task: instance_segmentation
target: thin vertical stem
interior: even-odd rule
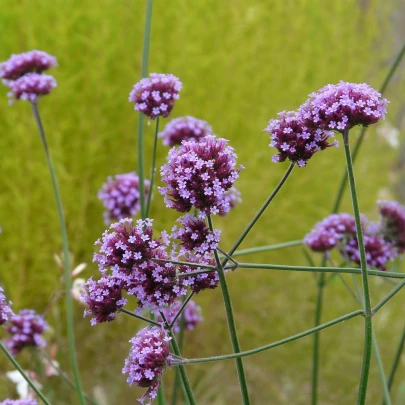
[[[62,203],[57,181],[56,175],[49,150],[44,130],[36,101],[31,103],[33,113],[44,149],[49,171],[51,178],[55,197],[61,230],[63,249],[63,261],[64,269],[66,308],[67,320],[68,340],[70,361],[73,372],[79,400],[81,405],[85,404],[76,357],[76,352],[74,336],[74,326],[73,317],[72,298],[70,293],[71,287],[71,276],[68,238]]]
[[[294,163],[291,163],[289,167],[276,187],[267,199],[263,205],[255,216],[248,225],[234,244],[228,253],[229,256],[232,256],[233,254],[242,242],[258,220],[265,211],[271,202],[285,183],[292,171],[295,165]],[[225,266],[228,260],[226,257],[222,263],[223,268]]]
[[[145,179],[144,172],[143,146],[144,130],[144,115],[141,113],[139,113],[138,126],[138,168],[139,184],[140,204],[141,218],[144,219],[146,218],[145,194],[144,179]],[[147,0],[146,10],[145,15],[145,24],[143,42],[142,64],[141,73],[142,78],[147,76],[149,58],[150,38],[151,29],[152,11],[153,0]]]
[[[145,217],[148,217],[150,208],[152,194],[153,192],[154,180],[156,169],[155,165],[156,165],[157,140],[158,136],[159,122],[159,117],[157,117],[156,122],[154,140],[153,152],[152,156],[151,177],[150,181],[149,192],[147,201],[146,212]]]
[[[381,357],[376,337],[374,331],[372,336],[373,340],[373,348],[375,357],[379,371],[381,381],[382,385],[384,402],[385,405],[392,405],[389,389],[387,382]]]
[[[0,339],[0,347],[3,352],[13,365],[20,373],[22,376],[27,382],[34,392],[35,392],[45,405],[50,405],[49,401],[48,401],[35,384],[24,371],[22,368],[3,344]]]
[[[224,270],[217,251],[216,248],[214,251],[218,274],[220,280],[220,284],[224,301],[230,336],[234,353],[240,353],[240,349],[236,327],[235,323],[230,295],[227,285]],[[240,387],[242,396],[243,404],[246,405],[250,404],[249,396],[246,378],[242,359],[238,357],[236,360],[236,364]],[[208,221],[210,232],[214,231],[212,220],[210,215],[208,215]],[[235,248],[236,251],[237,246]]]
[[[362,231],[360,215],[358,204],[356,188],[349,142],[349,131],[347,130],[343,132],[344,147],[350,188],[356,225],[356,232],[360,257],[361,279],[362,279],[364,303],[365,315],[365,337],[363,361],[357,404],[360,405],[364,405],[366,400],[368,379],[370,368],[372,345],[372,317],[370,295],[367,270],[367,264]]]

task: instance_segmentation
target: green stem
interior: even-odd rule
[[[405,280],[400,283],[389,293],[372,309],[372,313],[374,314],[379,310],[395,295],[405,286]]]
[[[38,129],[44,149],[53,187],[57,208],[61,230],[63,249],[63,261],[64,267],[65,289],[67,320],[68,338],[70,361],[73,372],[79,400],[81,405],[85,405],[80,379],[76,356],[76,352],[74,336],[74,328],[72,302],[72,298],[70,293],[71,287],[71,277],[70,262],[67,232],[63,209],[56,176],[49,150],[44,130],[36,102],[31,102],[32,110]]]
[[[387,87],[405,54],[405,42],[402,47],[390,69],[379,91],[382,95],[384,93]],[[343,173],[342,177],[333,209],[334,213],[338,212],[340,207],[341,203],[348,179],[347,178],[346,173]],[[362,127],[360,134],[354,146],[352,158],[353,162],[355,161],[361,145],[368,127]]]
[[[349,142],[349,131],[347,130],[343,132],[343,137],[346,162],[352,201],[356,226],[356,233],[360,257],[361,274],[363,289],[365,316],[365,337],[362,370],[360,380],[357,405],[364,405],[366,400],[368,380],[371,359],[372,347],[372,319],[370,295],[368,279],[367,264],[362,231],[360,213],[358,205],[356,188]]]
[[[73,390],[77,391],[76,387],[72,381],[69,378],[60,368],[56,366],[54,361],[47,355],[47,353],[40,349],[37,350],[40,354],[56,372],[61,379],[66,382],[66,384],[70,386]],[[97,402],[85,393],[84,392],[84,396],[87,401],[88,402],[94,405],[98,405]]]
[[[243,352],[226,355],[216,356],[204,358],[188,359],[183,359],[181,364],[192,364],[210,362],[225,360],[248,356],[256,354],[288,343],[299,339],[334,325],[344,321],[346,321],[359,315],[364,315],[364,310],[357,310],[328,322],[300,333],[267,345]]]
[[[146,219],[145,195],[145,191],[144,182],[145,178],[144,173],[143,144],[144,132],[144,115],[141,113],[139,113],[138,126],[138,170],[139,182],[140,204],[141,218]],[[143,42],[142,64],[141,73],[142,78],[147,77],[149,56],[150,40],[151,24],[152,16],[152,10],[153,0],[147,0],[146,10],[145,15],[145,22]]]
[[[215,248],[214,252],[218,270],[218,274],[224,302],[227,318],[229,332],[234,353],[239,353],[240,349],[236,327],[229,290],[228,289],[224,271],[217,251]],[[250,401],[245,373],[242,359],[238,357],[236,359],[236,365],[243,404],[245,405],[249,405]],[[208,214],[208,222],[210,231],[213,233],[214,229],[211,216]]]
[[[197,267],[208,269],[211,269],[211,271],[216,270],[216,267],[214,266],[209,265],[183,261],[169,260],[156,258],[152,258],[151,260],[156,262],[169,263],[175,264],[188,266]],[[189,274],[184,274],[187,275]]]
[[[388,383],[389,391],[392,387],[394,379],[398,366],[400,362],[401,355],[405,344],[405,326],[401,337],[401,338],[396,351],[393,363],[391,367],[390,373],[388,379]],[[387,404],[382,404],[385,405]]]
[[[373,349],[377,364],[380,376],[383,392],[384,404],[387,405],[392,405],[391,399],[386,377],[385,375],[384,368],[381,357],[375,333],[374,334],[374,330],[372,336]]]
[[[351,274],[362,274],[362,270],[358,268],[325,267],[300,266],[282,265],[277,264],[251,263],[239,263],[238,268],[243,269],[266,269],[284,271],[312,272],[327,273],[335,273],[337,272]],[[368,274],[371,276],[377,276],[379,277],[405,279],[405,273],[389,272],[378,270],[367,270]],[[200,274],[204,272],[203,271],[198,273]],[[192,273],[187,273],[188,275]]]
[[[155,165],[156,165],[157,143],[158,134],[159,122],[159,117],[157,117],[156,122],[154,139],[154,143],[152,157],[152,161],[151,176],[149,190],[146,209],[146,213],[145,217],[148,217],[150,209],[151,199],[153,192],[154,180],[156,169]]]
[[[232,255],[233,257],[238,256],[254,253],[276,250],[291,247],[300,245],[304,244],[302,240],[297,240],[295,241],[288,242],[277,244],[271,245],[252,248],[247,249],[243,249],[235,251]]]
[[[185,299],[184,299],[181,307],[169,326],[171,328],[174,326],[179,316],[182,315],[185,308],[194,295],[196,293],[192,293]],[[183,320],[183,317],[182,318]],[[181,345],[180,346],[181,348]]]
[[[268,206],[277,194],[288,178],[292,171],[295,165],[294,163],[291,163],[289,167],[284,175],[276,187],[267,199],[263,205],[258,212],[245,229],[234,244],[228,253],[229,256],[233,256],[234,253],[239,246],[248,234],[258,220],[267,208]],[[228,260],[226,258],[222,263],[223,268],[225,266]]]
[[[121,312],[133,317],[144,321],[150,324],[157,326],[161,326],[161,324],[160,323],[155,321],[152,319],[141,316],[134,313],[123,308],[119,308],[117,312]]]
[[[0,347],[6,356],[27,382],[33,391],[35,392],[45,405],[50,405],[50,403],[36,386],[35,384],[24,371],[22,368],[3,344],[0,339]]]

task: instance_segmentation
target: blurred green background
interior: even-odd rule
[[[184,86],[172,116],[192,115],[209,121],[217,135],[229,139],[239,156],[239,162],[246,167],[236,185],[242,191],[243,203],[226,218],[215,218],[215,224],[223,230],[223,248],[229,248],[282,176],[288,164],[272,164],[268,134],[262,130],[279,111],[297,108],[313,90],[340,80],[366,82],[378,89],[402,44],[405,18],[402,1],[345,0],[341,1],[305,0],[282,1],[278,0],[158,0],[154,1],[149,72],[171,72],[180,78]],[[140,76],[145,0],[58,0],[48,1],[0,0],[0,60],[6,60],[11,54],[33,49],[42,49],[58,57],[59,67],[51,71],[59,83],[52,95],[43,98],[39,104],[58,176],[64,203],[71,248],[76,263],[90,263],[83,276],[97,275],[97,267],[91,263],[94,242],[105,229],[97,193],[107,176],[137,170],[137,114],[126,98]],[[8,107],[5,87],[0,98],[1,191],[0,196],[0,277],[16,311],[28,307],[43,312],[53,291],[60,288],[60,272],[52,256],[62,248],[53,194],[43,152],[28,102],[20,102]],[[240,270],[228,275],[242,350],[269,343],[312,327],[317,289],[313,275],[261,270]],[[344,166],[343,148],[332,148],[313,157],[306,168],[296,170],[242,247],[271,244],[302,238],[315,223],[330,213]],[[74,303],[79,362],[86,392],[103,391],[108,404],[134,404],[143,391],[127,385],[121,372],[131,338],[142,324],[120,315],[115,322],[91,327],[88,319],[82,319],[83,308]],[[308,404],[310,400],[312,336],[245,359],[246,370],[253,404]],[[363,350],[363,322],[358,318],[323,331],[319,405],[355,404]],[[392,148],[378,133],[378,125],[368,131],[356,168],[361,210],[377,220],[375,200],[382,197],[394,198],[401,190],[401,149]],[[220,290],[200,293],[195,300],[203,307],[204,323],[185,337],[184,357],[200,357],[231,352]],[[189,366],[188,371],[199,404],[236,404],[241,403],[234,361]],[[388,371],[404,322],[404,296],[399,293],[374,319],[385,367]],[[337,278],[326,290],[324,321],[358,308]],[[390,100],[388,121],[400,128],[404,109],[404,70],[402,65],[385,94]],[[63,306],[55,306],[47,317],[55,332],[49,339],[59,342],[57,360],[68,371]],[[300,246],[247,258],[243,261],[306,265]],[[178,214],[165,209],[161,196],[156,193],[151,213],[158,231],[171,228]],[[49,388],[53,404],[75,404],[77,398],[54,376]],[[382,394],[377,368],[373,359],[367,404],[379,404]],[[371,282],[373,303],[389,291],[391,286],[374,278]],[[149,168],[154,126],[146,126],[145,141],[146,164]],[[0,373],[0,399],[14,394],[14,386]],[[394,404],[403,404],[397,397],[405,370],[403,357],[393,393]],[[158,165],[164,164],[167,149],[159,144]],[[346,196],[342,210],[351,212],[350,200]],[[11,370],[10,365],[0,358],[1,371]],[[30,356],[21,354],[21,361],[28,369]],[[168,388],[173,373],[170,369],[165,377]],[[353,141],[359,130],[352,130]]]

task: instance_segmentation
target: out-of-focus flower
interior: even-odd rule
[[[180,333],[180,324],[183,316],[184,322],[184,330],[193,330],[203,319],[201,315],[201,307],[196,304],[193,300],[190,300],[187,305],[184,309],[182,314],[178,317],[173,327],[173,331],[176,333]],[[176,300],[172,306],[163,309],[163,313],[167,321],[171,324],[182,306],[182,301]],[[158,322],[163,322],[163,319],[159,313],[156,318]]]
[[[20,399],[24,400],[32,398],[33,393],[28,383],[17,369],[6,373],[6,376],[16,385],[16,389],[18,396],[19,394]],[[42,389],[42,385],[37,381],[37,377],[35,373],[31,371],[25,371],[38,389]],[[16,404],[24,405],[26,403],[24,402]],[[28,405],[31,403],[27,402]]]
[[[400,132],[399,129],[395,127],[389,123],[385,123],[377,127],[376,131],[378,135],[388,143],[392,148],[397,149],[399,146],[399,136]]]
[[[109,224],[114,220],[118,220],[136,215],[140,208],[139,176],[134,172],[122,174],[113,177],[108,177],[107,182],[103,184],[102,188],[98,194],[98,198],[103,201],[104,206],[106,210],[104,214],[105,223]],[[144,180],[145,190],[145,201],[148,197],[150,184],[149,180]]]
[[[46,95],[50,93],[52,89],[56,87],[56,80],[52,76],[44,74],[33,73],[29,73],[25,75],[14,81],[9,81],[7,84],[11,91],[8,93],[9,99],[9,103],[13,104],[13,101],[21,99],[36,102],[39,96]]]
[[[169,116],[173,108],[175,100],[179,99],[179,92],[182,88],[182,84],[178,78],[171,74],[165,74],[151,73],[148,78],[144,78],[134,85],[134,87],[129,96],[129,101],[135,103],[135,110],[144,114],[151,119],[155,119],[160,116],[165,117]]]
[[[7,332],[11,335],[10,339],[6,340],[6,345],[13,355],[16,355],[22,351],[25,347],[29,346],[34,347],[39,346],[46,347],[46,342],[41,335],[48,329],[48,325],[44,319],[33,310],[29,309],[25,309],[12,316],[6,327]]]
[[[14,54],[6,61],[0,64],[0,77],[6,81],[18,79],[28,73],[41,73],[57,65],[57,61],[55,57],[43,51],[35,50],[18,54]]]
[[[395,201],[383,201],[385,200],[377,202],[381,217],[379,224],[378,223],[379,228],[378,232],[382,235],[385,240],[391,242],[399,251],[401,253],[405,251],[405,207]]]
[[[167,123],[163,131],[159,133],[159,137],[163,139],[163,144],[171,147],[180,145],[182,141],[193,141],[197,142],[208,135],[212,135],[213,133],[212,127],[206,121],[195,118],[191,116],[187,116],[174,119]]]
[[[270,146],[276,148],[279,153],[273,156],[273,162],[283,162],[287,159],[301,167],[306,166],[308,160],[317,152],[333,146],[338,146],[337,140],[333,143],[329,143],[328,139],[334,136],[333,132],[317,128],[313,129],[305,125],[297,113],[284,111],[278,114],[280,118],[271,120],[265,130],[269,134],[271,138]]]
[[[90,278],[84,286],[85,291],[82,296],[84,302],[88,305],[89,309],[84,311],[84,316],[91,315],[91,325],[103,322],[109,322],[115,319],[116,312],[126,304],[127,299],[122,297],[122,292],[124,284],[123,280],[116,277],[103,276],[100,280],[95,281]]]
[[[6,298],[4,294],[4,290],[0,287],[0,325],[4,324],[13,314],[13,312],[11,308],[11,301],[7,301]]]
[[[86,290],[85,288],[86,280],[82,278],[78,278],[73,281],[71,291],[71,295],[73,299],[80,303],[85,304],[85,302],[82,297]]]
[[[309,99],[300,107],[299,114],[305,126],[313,128],[319,128],[325,130],[335,130],[341,132],[348,130],[357,125],[367,126],[385,118],[386,111],[387,99],[383,98],[380,93],[365,83],[359,84],[341,81],[339,84],[333,85],[329,84],[322,88],[318,91],[310,94]]]
[[[169,350],[169,342],[171,339],[161,327],[148,327],[139,331],[135,337],[129,341],[132,345],[128,358],[125,361],[123,373],[128,375],[127,381],[130,385],[135,384],[140,387],[148,387],[147,391],[138,401],[143,404],[146,400],[150,404],[157,395],[157,391],[160,385],[160,380],[166,368],[171,365],[171,356]]]
[[[213,136],[207,136],[199,142],[183,142],[179,148],[172,148],[169,152],[168,163],[161,167],[161,177],[166,186],[158,189],[164,197],[166,206],[181,212],[188,212],[193,206],[200,210],[204,215],[224,213],[230,210],[229,204],[224,199],[225,193],[230,189],[237,178],[242,167],[236,168],[236,155],[233,148],[227,145],[227,140]]]
[[[11,399],[7,399],[1,402],[0,401],[0,405],[38,405],[37,401],[34,399],[21,399],[15,400]]]

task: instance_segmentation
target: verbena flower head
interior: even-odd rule
[[[4,294],[4,290],[0,287],[0,325],[4,324],[7,320],[8,321],[13,314],[13,312],[11,308],[11,302],[6,300],[6,298]]]
[[[300,115],[306,126],[328,130],[334,130],[342,132],[351,128],[357,125],[367,126],[385,118],[387,101],[380,93],[365,83],[362,84],[350,83],[342,81],[338,84],[334,85],[329,84],[322,88],[317,92],[310,94],[309,99],[300,108]]]
[[[122,292],[124,284],[123,280],[113,277],[104,276],[99,280],[95,281],[90,278],[84,286],[85,292],[82,296],[84,302],[88,305],[89,309],[84,311],[84,316],[88,315],[92,315],[91,324],[92,325],[103,322],[109,322],[115,319],[115,315],[119,308],[121,308],[127,303],[127,299],[122,297]]]
[[[38,405],[37,401],[35,399],[31,399],[27,398],[28,399],[19,399],[15,400],[11,399],[7,399],[1,402],[0,401],[0,405]]]
[[[178,78],[171,74],[165,74],[151,73],[148,78],[144,78],[135,84],[129,96],[129,101],[135,103],[135,110],[144,114],[151,119],[155,119],[158,117],[165,117],[169,116],[173,108],[175,100],[179,99],[179,92],[182,88],[182,84]]]
[[[206,121],[195,118],[191,116],[185,116],[187,117],[182,117],[171,120],[165,127],[163,131],[159,133],[159,137],[163,139],[163,144],[171,147],[180,145],[182,141],[193,141],[197,142],[207,135],[212,135],[213,133],[212,127]]]
[[[273,162],[283,162],[287,159],[301,167],[306,166],[308,160],[317,152],[332,146],[338,146],[338,142],[330,143],[327,140],[334,135],[333,132],[320,129],[312,129],[305,125],[303,123],[299,116],[296,112],[289,111],[285,111],[278,114],[279,118],[270,120],[269,124],[264,130],[269,133],[271,140],[270,146],[275,148],[280,152],[272,157]]]
[[[120,174],[113,177],[108,177],[107,182],[103,184],[102,188],[98,193],[98,198],[103,201],[104,206],[106,210],[104,213],[105,223],[110,223],[114,220],[118,220],[136,215],[140,209],[139,176],[134,172],[130,172],[132,173]],[[148,197],[150,183],[149,180],[144,180],[145,196],[146,200]]]
[[[16,355],[22,351],[25,347],[29,346],[33,347],[40,346],[44,347],[47,344],[41,335],[48,329],[48,325],[44,319],[33,310],[27,309],[21,311],[17,314],[11,316],[10,321],[6,327],[7,332],[11,335],[11,338],[6,341],[7,346],[13,355]]]
[[[29,73],[16,80],[8,82],[7,85],[11,90],[8,94],[11,104],[14,100],[19,100],[19,99],[32,101],[33,102],[37,101],[38,97],[49,94],[54,87],[56,87],[56,80],[52,76],[44,74],[33,73]]]
[[[241,192],[234,186],[233,186],[223,195],[224,204],[229,205],[229,209],[231,209],[235,207],[242,202],[241,196]],[[226,213],[219,214],[222,216],[226,215]]]
[[[380,236],[372,234],[363,234],[367,265],[374,267],[379,270],[383,271],[387,270],[386,265],[388,262],[394,260],[397,255],[397,251],[392,244],[386,241]],[[342,256],[359,265],[360,265],[360,255],[357,237],[353,237],[348,239],[344,245],[340,249]]]
[[[383,236],[385,240],[390,242],[397,247],[400,253],[405,252],[405,207],[401,205],[395,201],[378,201],[377,203],[379,208],[381,219],[379,224],[379,228],[378,232]]]
[[[225,193],[230,189],[237,178],[242,167],[236,169],[236,155],[233,148],[227,145],[227,140],[213,136],[207,136],[197,143],[190,141],[183,142],[179,148],[172,148],[169,152],[168,163],[161,167],[162,180],[167,186],[159,188],[160,193],[164,195],[166,206],[181,212],[188,212],[193,205],[205,215],[229,212],[230,206],[224,199]]]
[[[134,384],[140,387],[148,387],[147,391],[138,401],[143,404],[146,400],[149,405],[157,395],[157,391],[160,385],[160,380],[166,368],[171,365],[171,356],[169,350],[169,343],[171,339],[162,328],[156,326],[151,328],[147,327],[139,331],[135,337],[129,341],[132,345],[128,358],[125,361],[123,373],[128,375],[127,381],[130,385]]]
[[[203,255],[208,252],[213,252],[218,246],[220,239],[221,231],[219,230],[210,231],[204,220],[189,214],[187,214],[176,220],[183,226],[179,227],[175,226],[172,231],[171,238],[178,239],[181,241],[182,250],[181,254],[185,251],[193,251],[196,253]]]
[[[0,64],[0,77],[5,81],[18,79],[28,73],[40,73],[53,67],[58,65],[56,58],[43,51],[35,50],[18,54],[14,54],[6,61]]]
[[[173,331],[176,333],[180,333],[180,325],[182,317],[184,318],[184,330],[193,330],[203,319],[201,315],[201,307],[196,304],[192,299],[187,304],[181,315],[177,319],[173,327]],[[171,324],[178,313],[182,306],[182,301],[176,300],[172,306],[163,309],[163,313],[166,319]],[[164,321],[159,313],[156,318],[159,323]]]
[[[355,219],[352,215],[345,213],[339,214],[332,214],[316,224],[312,231],[304,237],[304,243],[311,248],[311,250],[319,252],[325,252],[332,249],[345,237],[350,237],[356,235],[356,230]],[[363,222],[366,223],[365,217],[363,217]]]

